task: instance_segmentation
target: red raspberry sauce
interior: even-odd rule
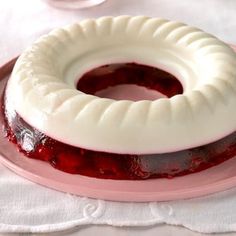
[[[138,155],[118,154],[93,151],[71,146],[53,139],[47,136],[28,124],[15,112],[10,112],[3,107],[5,114],[5,123],[6,135],[9,140],[17,145],[19,151],[24,153],[27,157],[40,160],[47,161],[54,167],[65,172],[99,178],[109,179],[130,180],[138,180],[154,178],[171,178],[196,172],[201,171],[210,167],[218,164],[235,156],[236,152],[236,132],[214,143],[199,147],[173,153],[146,155]],[[93,70],[84,75],[78,82],[77,88],[86,93],[91,94],[108,87],[120,84],[135,84],[144,86],[151,89],[156,90],[170,97],[183,92],[180,82],[173,76],[161,70],[147,66],[134,64],[118,64],[114,65],[103,66]]]

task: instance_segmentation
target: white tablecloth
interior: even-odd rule
[[[226,42],[231,43],[236,43],[236,2],[233,0],[207,0],[203,1],[189,0],[107,0],[107,2],[97,7],[78,11],[64,11],[50,7],[40,0],[2,0],[0,3],[0,47],[1,51],[0,64],[19,54],[38,37],[54,28],[77,21],[84,18],[108,15],[119,15],[123,14],[136,15],[145,15],[161,17],[182,21],[200,28],[217,36]],[[76,204],[77,198],[69,195],[53,191],[31,183],[16,176],[0,164],[0,229],[11,232],[16,231],[33,231],[38,232],[55,230],[54,226],[47,225],[45,221],[41,219],[44,230],[36,227],[34,231],[31,227],[23,227],[25,218],[20,216],[20,209],[25,209],[40,210],[31,203],[36,203],[38,191],[44,191],[43,203],[47,202],[54,193],[55,204],[59,204],[63,197],[66,209],[74,214],[79,214],[79,208],[77,213],[73,209]],[[235,190],[229,190],[231,191],[219,194],[217,196],[209,207],[215,208],[215,212],[221,212],[221,217],[208,214],[213,223],[214,218],[220,222],[227,223],[226,219],[232,224],[228,227],[222,228],[222,224],[216,225],[210,230],[206,225],[196,226],[194,222],[187,222],[186,226],[195,230],[206,232],[236,230],[234,224],[234,205],[236,205]],[[162,204],[153,215],[160,218],[160,222],[163,222],[163,214],[169,217],[168,223],[180,224],[171,218],[174,208],[174,214],[178,214],[182,211],[182,215],[188,214],[192,211],[184,212],[187,208],[182,208],[177,204],[172,204],[170,209],[168,204]],[[202,204],[205,200],[195,200],[194,204],[200,212]],[[231,215],[227,219],[223,216],[227,214],[222,207],[227,207],[231,209]],[[87,214],[92,210],[92,214],[101,214],[93,210],[94,206],[88,205]],[[56,212],[60,215],[59,211],[48,212],[48,218],[53,219]],[[14,225],[14,216],[18,215],[20,225]],[[8,199],[9,204],[4,208],[1,202],[4,199]],[[21,200],[25,194],[28,206],[22,204]],[[40,201],[42,205],[41,212],[46,211],[41,198]],[[104,201],[97,201],[98,207],[103,206]],[[66,219],[72,215],[62,215],[60,219]],[[13,209],[18,209],[19,212],[9,211],[9,205]],[[191,202],[184,202],[185,206],[193,206]],[[6,224],[3,219],[11,219]],[[71,222],[71,227],[78,224]],[[27,192],[27,188],[31,188],[31,192]],[[87,201],[87,199],[80,199],[80,201]],[[157,206],[153,203],[153,210]],[[37,227],[37,221],[33,222]],[[209,217],[206,213],[204,217]],[[94,217],[94,215],[89,215],[89,217]],[[226,199],[224,196],[231,197]],[[53,212],[54,216],[50,216]]]

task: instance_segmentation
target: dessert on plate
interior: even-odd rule
[[[16,144],[16,147],[28,157],[49,162],[53,167],[69,173],[107,179],[134,180],[157,178],[171,178],[204,170],[234,157],[236,153],[236,91],[236,56],[231,48],[213,36],[198,29],[181,23],[158,18],[121,16],[86,20],[54,31],[38,40],[19,57],[5,89],[3,110],[5,117],[5,127],[8,139]]]

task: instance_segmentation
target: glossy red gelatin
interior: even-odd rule
[[[91,94],[93,95],[97,92],[104,89],[118,85],[125,84],[133,84],[145,87],[151,90],[155,90],[165,95],[170,98],[175,95],[183,93],[183,88],[179,80],[172,75],[160,69],[149,66],[132,63],[128,63],[126,64],[115,64],[105,65],[95,69],[87,73],[80,78],[77,84],[77,89],[87,94]]]
[[[27,157],[49,162],[54,167],[65,172],[93,177],[108,179],[116,179],[137,180],[153,178],[171,178],[196,172],[203,170],[218,164],[235,156],[236,152],[236,132],[219,141],[203,146],[173,153],[145,155],[140,155],[118,154],[93,151],[71,146],[57,141],[47,136],[28,124],[15,112],[8,109],[6,101],[6,110],[3,106],[5,113],[6,123],[5,127],[6,131],[6,135],[10,141],[15,143],[20,151],[24,153]],[[173,76],[168,73],[152,67],[134,64],[121,64],[113,65],[103,66],[93,70],[84,75],[78,82],[77,88],[84,92],[92,94],[102,89],[119,84],[138,84],[158,91],[170,97],[183,92],[180,82]]]

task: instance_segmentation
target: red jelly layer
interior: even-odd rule
[[[58,169],[69,173],[107,179],[116,179],[137,180],[153,178],[171,178],[196,172],[201,171],[210,167],[218,164],[235,156],[236,152],[236,132],[219,141],[203,146],[173,153],[146,155],[128,155],[93,151],[75,147],[57,141],[43,134],[36,129],[27,124],[17,113],[11,113],[11,125],[6,121],[5,127],[7,136],[9,140],[17,145],[18,149],[28,157],[49,162],[52,166]]]
[[[236,132],[216,142],[203,146],[173,153],[146,155],[138,155],[118,154],[93,151],[71,146],[53,139],[47,136],[28,124],[14,111],[7,107],[6,101],[6,109],[3,107],[5,114],[5,123],[6,135],[11,142],[15,143],[20,151],[30,158],[46,161],[56,168],[63,171],[74,174],[79,174],[87,176],[108,179],[115,179],[138,180],[154,178],[171,178],[196,172],[201,171],[210,167],[218,164],[235,156],[236,152]],[[78,88],[84,92],[92,94],[107,87],[117,85],[113,80],[115,80],[112,75],[118,76],[120,83],[125,83],[140,84],[140,80],[148,81],[146,85],[143,81],[143,85],[152,89],[156,89],[169,97],[182,92],[182,87],[178,80],[167,73],[154,68],[135,64],[127,64],[123,65],[119,64],[100,67],[84,75],[78,82]],[[156,75],[156,78],[151,77],[152,73]],[[154,87],[150,85],[151,82],[156,85]]]
[[[91,94],[93,95],[97,92],[104,89],[118,85],[125,84],[133,84],[145,87],[152,90],[155,90],[169,97],[179,94],[183,94],[183,88],[179,80],[169,73],[154,67],[132,63],[128,63],[126,64],[115,64],[105,65],[95,69],[83,75],[79,80],[77,84],[77,89],[87,94]]]

